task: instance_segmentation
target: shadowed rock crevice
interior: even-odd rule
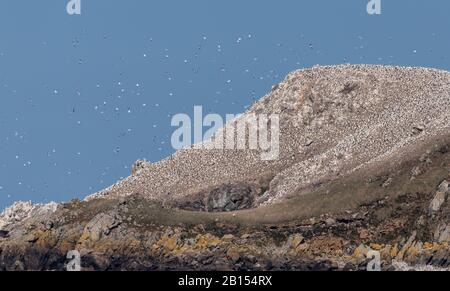
[[[205,189],[193,195],[187,199],[182,199],[174,203],[169,203],[165,205],[181,209],[195,211],[218,212],[225,212],[249,209],[256,207],[265,199],[268,192],[273,175],[264,175],[264,176],[254,181],[223,184]]]

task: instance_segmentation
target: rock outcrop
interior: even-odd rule
[[[435,215],[435,213],[439,211],[442,205],[446,202],[448,194],[450,193],[449,184],[445,179],[440,185],[430,205],[429,210],[431,216]]]
[[[56,211],[58,204],[53,202],[45,205],[41,204],[34,204],[30,201],[25,202],[21,201],[15,203],[10,207],[4,210],[0,215],[0,230],[9,226],[15,224],[22,222],[22,221],[32,217],[36,217],[48,215]]]

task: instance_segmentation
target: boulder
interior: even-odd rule
[[[207,196],[206,201],[206,205],[207,211],[214,212],[231,211],[244,209],[251,208],[253,204],[255,198],[251,188],[247,186],[231,185],[225,185],[211,191]]]
[[[232,247],[227,250],[227,256],[232,262],[236,262],[240,260],[241,255],[238,249],[233,247]]]
[[[102,213],[94,217],[86,226],[83,232],[81,239],[82,241],[87,240],[91,242],[96,242],[100,240],[104,237],[109,235],[114,228],[118,227],[122,223],[119,217],[115,215],[111,215]]]
[[[437,228],[434,234],[434,237],[435,241],[440,242],[438,243],[449,242],[450,240],[450,224],[448,225],[444,224],[440,224]]]
[[[293,249],[295,249],[301,245],[304,240],[304,237],[302,235],[298,234],[295,234],[290,237],[289,238],[287,242],[289,247]]]

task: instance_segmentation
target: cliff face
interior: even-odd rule
[[[450,73],[435,70],[374,66],[340,66],[316,68],[294,72],[245,114],[263,113],[280,115],[280,156],[278,160],[262,161],[258,151],[184,150],[164,161],[154,164],[139,161],[133,168],[133,175],[113,186],[82,201],[73,201],[57,205],[36,205],[19,202],[0,216],[0,269],[56,270],[65,268],[67,251],[80,251],[83,270],[355,270],[366,269],[372,249],[380,255],[382,269],[429,268],[450,268],[450,189]]]

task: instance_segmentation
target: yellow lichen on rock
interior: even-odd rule
[[[199,235],[198,234],[196,243],[194,247],[197,249],[205,249],[211,247],[213,247],[219,245],[222,241],[217,237],[213,235],[209,234],[204,234],[206,235]]]
[[[399,251],[398,246],[398,244],[395,244],[392,248],[390,252],[390,253],[391,258],[393,258],[397,257]]]
[[[370,246],[371,249],[377,251],[379,251],[383,249],[384,245],[379,244],[375,243],[371,243]]]
[[[356,248],[355,249],[352,256],[353,256],[354,259],[358,260],[362,260],[366,258],[368,252],[368,248],[362,244]]]

